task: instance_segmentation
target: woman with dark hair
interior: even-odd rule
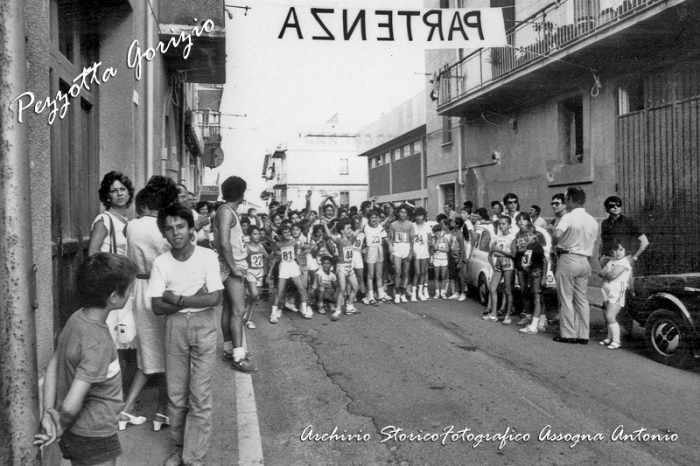
[[[88,250],[88,255],[91,256],[99,252],[106,252],[126,256],[127,241],[125,236],[125,232],[128,222],[126,211],[131,204],[134,197],[134,190],[132,182],[128,177],[117,171],[111,171],[104,176],[98,193],[100,199],[106,210],[97,216],[92,224]],[[132,307],[133,300],[129,299],[123,308],[110,312],[106,322],[113,340],[117,349],[129,349],[134,348],[134,331]]]
[[[197,244],[200,246],[208,248],[210,247],[211,224],[209,220],[210,216],[210,203],[206,201],[199,201],[195,207],[195,211],[199,214],[199,218],[203,225],[202,230],[204,233],[204,239],[198,239]]]
[[[126,240],[124,232],[128,221],[126,211],[133,201],[134,195],[134,188],[131,180],[120,172],[112,171],[104,175],[99,192],[99,198],[106,210],[96,217],[92,224],[90,239],[88,249],[88,255],[91,256],[98,252],[110,252],[126,256]]]
[[[127,231],[127,256],[138,265],[139,272],[134,287],[134,317],[137,331],[136,342],[138,368],[126,399],[119,423],[119,429],[123,430],[127,424],[140,425],[146,421],[145,416],[132,416],[136,401],[151,374],[165,372],[165,350],[164,346],[165,328],[165,317],[156,315],[152,310],[151,299],[147,294],[147,290],[154,258],[170,250],[170,246],[159,230],[157,222],[158,211],[178,201],[178,191],[175,182],[163,176],[157,175],[151,178],[145,188],[139,194],[139,198],[143,198],[146,215],[131,222]],[[169,419],[167,415],[167,393],[165,384],[161,382],[157,411],[153,420],[154,430],[159,430],[163,424],[169,425]]]

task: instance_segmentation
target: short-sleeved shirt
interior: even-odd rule
[[[330,288],[337,280],[336,274],[331,271],[327,275],[322,269],[318,269],[316,273],[316,282],[325,288]]]
[[[213,250],[195,246],[194,252],[186,261],[182,262],[174,258],[171,250],[157,257],[154,261],[148,288],[147,295],[152,298],[162,296],[165,291],[169,291],[179,296],[193,296],[205,285],[209,293],[224,289],[219,272],[219,264],[217,255]],[[206,307],[203,308],[185,308],[179,311],[180,313],[197,312],[210,308]]]
[[[593,249],[598,233],[598,224],[596,220],[581,207],[577,207],[561,217],[556,229],[562,231],[563,235],[557,245],[559,247],[567,250],[572,253],[590,257],[593,253]]]
[[[71,426],[70,431],[78,435],[88,437],[107,437],[117,432],[118,418],[123,400],[121,374],[118,355],[106,323],[89,319],[80,308],[69,318],[59,338],[56,351],[58,360],[56,394],[56,408],[59,409],[68,393],[74,380],[77,379],[91,384],[75,423]]]
[[[540,271],[544,270],[545,256],[544,248],[536,240],[531,243],[526,244],[524,248],[516,252],[515,265],[517,269],[529,272]]]
[[[621,215],[615,220],[610,217],[603,220],[601,226],[602,253],[607,256],[612,245],[612,240],[619,237],[628,254],[633,254],[638,247],[639,242],[638,238],[644,234],[636,223],[630,218]]]

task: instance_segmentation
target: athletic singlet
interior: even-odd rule
[[[336,245],[338,249],[338,263],[351,263],[353,258],[353,244],[344,238],[340,238],[336,240]]]
[[[443,236],[441,237],[437,237],[435,247],[434,259],[447,259],[447,255],[448,247],[447,239]]]
[[[394,233],[393,238],[393,244],[404,243],[410,243],[410,236],[413,228],[413,224],[407,221],[401,222],[396,221],[391,224],[391,229]]]
[[[230,230],[230,241],[233,258],[234,260],[239,261],[246,260],[247,256],[247,250],[245,244],[245,236],[241,226],[239,217],[235,211],[228,204],[224,204],[232,213],[234,217],[235,223]]]
[[[383,238],[386,238],[386,232],[383,227],[379,226],[376,227],[372,227],[368,224],[363,227],[362,230],[365,236],[366,245],[370,248],[376,248],[381,247]]]
[[[515,234],[511,233],[505,236],[498,235],[493,238],[490,245],[492,249],[494,244],[496,245],[496,249],[501,251],[505,250],[510,253],[510,248],[512,243],[515,238]]]
[[[362,232],[358,232],[352,244],[352,249],[359,252],[362,248],[364,244],[365,240],[365,234]]]
[[[248,244],[246,250],[247,248],[247,259],[250,269],[262,269],[264,261],[263,247],[259,244],[257,251],[251,248],[250,244]]]
[[[290,263],[295,262],[296,257],[295,244],[292,240],[291,244],[289,243],[284,244],[280,243],[277,244],[279,248],[280,252],[280,258],[282,263]]]
[[[414,248],[420,245],[422,247],[427,247],[429,243],[431,234],[431,229],[427,224],[423,223],[422,225],[414,224]]]
[[[295,245],[296,251],[295,251],[298,258],[298,261],[300,265],[305,266],[307,265],[307,253],[301,254],[299,252],[302,248],[307,242],[305,237],[303,236],[299,236],[299,238],[295,239]]]

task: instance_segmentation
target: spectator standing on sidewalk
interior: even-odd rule
[[[554,337],[554,341],[566,343],[574,343],[587,344],[589,337],[589,319],[590,311],[587,295],[588,280],[591,273],[589,259],[592,255],[594,245],[598,232],[598,225],[595,219],[585,211],[584,206],[586,198],[585,193],[581,188],[569,187],[566,192],[565,199],[567,214],[562,217],[554,231],[553,242],[558,258],[556,275],[557,289],[560,306],[561,327],[559,336]]]
[[[567,212],[564,193],[558,193],[551,197],[551,205],[553,212],[555,216],[553,220],[547,224],[546,228],[549,233],[552,234],[561,219]]]
[[[609,217],[603,220],[601,226],[601,242],[599,256],[601,268],[603,267],[613,258],[607,254],[616,246],[612,243],[615,238],[620,239],[625,250],[630,256],[628,261],[634,266],[639,257],[649,247],[649,241],[636,222],[622,214],[622,200],[616,196],[610,196],[604,202],[604,206]]]
[[[529,214],[531,218],[531,222],[537,227],[546,228],[547,224],[546,220],[545,220],[540,216],[541,212],[541,208],[537,205],[532,205],[529,210]]]
[[[212,396],[211,381],[216,359],[217,323],[213,307],[219,304],[224,286],[220,276],[216,252],[194,245],[191,240],[195,237],[194,219],[191,209],[181,204],[175,204],[159,211],[157,220],[159,228],[171,246],[171,250],[157,257],[154,261],[148,290],[154,313],[166,316],[165,359],[171,433],[175,448],[173,455],[165,462],[166,466],[193,465],[203,465],[208,450],[212,424]]]

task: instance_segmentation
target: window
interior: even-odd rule
[[[349,197],[349,192],[345,191],[339,193],[339,204],[343,206],[347,206],[350,204]]]
[[[570,165],[575,164],[582,163],[584,154],[584,138],[582,97],[578,96],[564,101],[560,104],[560,132],[563,142],[563,153],[565,163]]]
[[[418,154],[422,152],[422,140],[420,139],[411,143],[412,147],[412,154]]]
[[[346,158],[341,158],[340,161],[340,175],[349,175],[349,170],[348,159]]]
[[[644,84],[642,79],[625,85],[618,88],[618,115],[624,115],[639,111],[644,110],[645,106],[644,89]]]
[[[452,143],[452,118],[449,116],[443,116],[443,144]]]
[[[399,159],[400,157],[400,153],[399,149],[393,149],[391,152],[392,156],[392,160],[395,161]]]
[[[479,250],[485,252],[489,252],[490,250],[490,245],[491,239],[489,231],[484,229],[481,234],[479,245]]]

